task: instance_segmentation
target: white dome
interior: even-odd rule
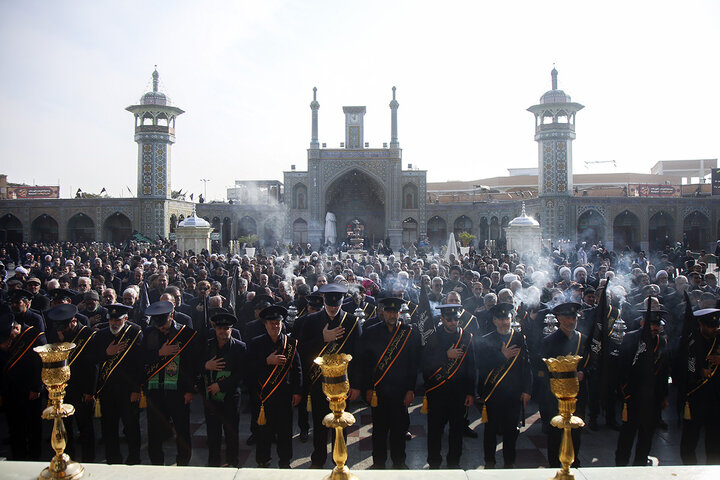
[[[522,210],[521,215],[515,218],[509,222],[508,226],[519,227],[539,227],[539,223],[534,218],[527,215],[525,209],[525,204],[523,201],[522,206]]]
[[[178,226],[183,227],[210,227],[210,223],[202,218],[195,216],[197,215],[193,215],[189,217],[180,222]]]

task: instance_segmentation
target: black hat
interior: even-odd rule
[[[226,313],[229,313],[229,310],[225,308],[221,307],[213,307],[208,309],[208,313],[210,320],[214,322],[215,320],[215,316]]]
[[[93,290],[86,291],[83,297],[83,300],[88,300],[99,301],[99,296],[97,291]]]
[[[318,293],[323,294],[324,298],[324,303],[329,306],[341,306],[344,296],[348,292],[347,286],[339,283],[330,283],[325,285],[324,285],[318,289]]]
[[[0,340],[4,341],[9,338],[10,334],[15,323],[14,314],[11,312],[8,311],[0,313]]]
[[[158,327],[164,325],[167,321],[169,315],[173,310],[173,304],[168,301],[159,301],[152,304],[145,309],[145,314],[150,316],[150,321],[151,325]]]
[[[119,318],[130,313],[133,309],[133,307],[122,304],[117,303],[113,303],[105,307],[108,313],[108,318]]]
[[[510,303],[498,303],[490,309],[490,311],[493,317],[498,319],[503,318],[507,318],[511,313],[514,309],[514,305]]]
[[[260,318],[265,322],[269,320],[283,320],[287,314],[287,309],[280,305],[273,305],[267,307],[260,312]]]
[[[668,313],[661,305],[660,309],[650,309],[650,323],[658,325],[663,326],[665,325],[664,316]],[[641,314],[643,319],[646,318],[647,312],[646,308],[641,310],[637,310],[637,313]]]
[[[16,300],[24,298],[28,300],[32,300],[34,298],[34,294],[33,293],[23,289],[15,289],[11,291],[10,292],[10,297],[13,301]]]
[[[578,303],[572,302],[567,302],[556,306],[552,309],[552,313],[556,316],[572,316],[576,315],[582,309],[582,305]]]
[[[235,324],[237,320],[235,316],[230,313],[224,312],[226,313],[218,313],[213,316],[212,320],[215,326],[222,327],[231,327]]]
[[[60,288],[52,289],[48,292],[52,300],[58,301],[66,298],[71,299],[78,293],[74,291],[67,289]]]
[[[719,328],[720,324],[720,309],[714,308],[708,308],[699,310],[693,312],[693,314],[697,319],[701,323],[709,327]]]
[[[381,304],[386,311],[400,311],[401,308],[405,301],[404,299],[396,297],[387,297],[382,299],[377,303]]]
[[[253,305],[255,310],[260,309],[266,308],[274,303],[274,298],[266,294],[262,294],[260,295],[256,295],[253,299]]]
[[[457,318],[460,309],[462,309],[462,305],[458,304],[442,304],[435,307],[435,308],[440,310],[443,317]]]
[[[78,310],[76,306],[72,304],[62,304],[54,307],[46,311],[46,315],[47,319],[51,321],[56,325],[66,325],[71,322],[78,312]]]
[[[314,293],[307,295],[305,298],[309,306],[313,307],[314,308],[319,309],[323,307],[323,296],[319,294],[315,293]]]

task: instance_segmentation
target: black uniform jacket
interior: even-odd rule
[[[164,343],[173,339],[183,326],[173,321],[167,336],[155,327],[147,327],[143,333],[142,353],[146,377],[154,373],[156,369],[164,364],[169,358],[163,357],[164,361],[160,363],[161,359],[158,352]],[[179,369],[177,387],[178,393],[194,393],[197,375],[201,366],[199,365],[200,359],[199,353],[200,347],[198,335],[195,335],[179,355]],[[160,382],[164,379],[164,372],[159,372],[156,376]],[[185,327],[188,336],[195,332],[190,327]]]
[[[70,360],[71,376],[68,382],[67,390],[69,396],[75,396],[83,394],[95,395],[97,382],[98,366],[94,360],[96,336],[96,331],[91,328],[78,323],[75,330],[65,335],[63,340],[59,339],[57,332],[53,331],[47,331],[47,338],[49,343],[64,342],[73,342],[77,345],[75,349],[71,354]]]
[[[391,356],[394,360],[390,367],[384,370],[384,375],[375,370],[378,363],[385,352],[395,332],[390,332],[384,322],[373,325],[366,329],[361,336],[358,351],[358,362],[361,366],[361,390],[365,391],[374,389],[379,397],[385,397],[394,400],[402,400],[407,392],[415,390],[420,356],[420,338],[417,329],[398,321],[397,328],[410,332],[402,342],[398,342],[400,353]],[[377,386],[373,384],[382,376]]]
[[[277,342],[273,342],[271,338],[267,333],[257,336],[250,341],[248,347],[248,355],[249,365],[247,378],[248,386],[253,393],[257,397],[263,385],[274,370],[275,365],[267,365],[267,357],[272,354],[282,354],[285,338],[289,342],[295,342],[296,340],[281,333],[278,337]],[[302,370],[300,357],[296,351],[295,355],[287,361],[292,361],[292,365],[275,392],[270,398],[274,397],[279,398],[286,395],[301,394],[302,384]]]
[[[217,372],[205,370],[204,372],[206,387],[213,383],[218,383],[221,392],[236,399],[239,395],[239,388],[244,376],[249,369],[248,367],[247,348],[245,343],[231,336],[223,347],[219,347],[216,337],[214,337],[208,340],[203,364],[214,357],[225,360],[225,365],[224,370],[230,372],[230,375],[219,379],[217,378]]]
[[[667,342],[663,336],[659,336],[643,339],[644,347],[639,348],[643,330],[639,329],[628,333],[624,336],[620,350],[620,373],[622,392],[626,402],[639,406],[641,410],[648,412],[651,420],[656,419],[657,411],[668,394],[668,364],[665,349]]]
[[[344,343],[343,347],[335,353],[344,353],[356,356],[358,341],[362,333],[360,322],[355,323],[356,319],[349,313],[340,310],[332,321],[324,309],[319,312],[308,315],[302,330],[299,342],[299,348],[302,364],[308,375],[314,360],[321,352],[326,345],[323,335],[323,330],[326,325],[332,330],[341,324],[341,320],[345,315],[345,320],[342,324],[346,326],[344,337],[336,342]],[[360,389],[359,361],[351,361],[348,368],[348,375],[351,388]],[[313,388],[309,384],[307,388]],[[351,328],[354,323],[355,327]]]
[[[28,401],[30,392],[41,392],[43,387],[41,376],[42,363],[39,355],[32,348],[46,344],[46,336],[36,328],[23,324],[20,332],[10,345],[8,350],[0,350],[0,394],[6,403],[24,404]]]
[[[422,351],[422,368],[425,381],[448,362],[447,351],[455,346],[459,338],[460,332],[459,328],[453,333],[448,333],[441,324],[435,329],[435,333],[431,335]],[[459,395],[475,395],[475,379],[476,375],[475,360],[472,351],[468,351],[455,374],[439,387],[429,393],[433,394],[448,395],[452,396]]]
[[[129,392],[140,392],[141,386],[145,379],[143,364],[142,346],[143,334],[139,325],[131,322],[126,322],[123,329],[114,336],[109,327],[103,328],[96,333],[94,340],[94,362],[98,364],[99,370],[99,376],[98,389],[102,389],[99,393],[103,395],[120,394],[125,394]],[[112,342],[116,344],[122,342],[126,343],[127,347],[117,358],[123,357],[121,361],[116,361],[105,352]]]
[[[532,383],[532,378],[526,341],[523,334],[511,331],[508,335],[502,335],[496,331],[482,337],[478,353],[480,385],[478,389],[480,397],[484,400],[489,396],[487,402],[495,402],[514,401],[519,399],[521,393],[531,393]],[[502,353],[502,348],[505,344],[509,348],[515,346],[521,347],[518,356],[507,359]]]

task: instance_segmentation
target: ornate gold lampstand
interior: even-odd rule
[[[348,453],[343,433],[343,429],[354,424],[355,420],[353,415],[345,411],[347,395],[350,389],[347,374],[348,364],[353,356],[346,354],[330,354],[317,358],[313,361],[320,366],[323,376],[323,391],[327,397],[331,411],[323,420],[323,426],[335,429],[335,439],[333,451],[333,459],[337,465],[330,474],[323,480],[355,480],[358,478],[350,472],[346,464]]]
[[[48,420],[54,420],[51,438],[51,443],[56,454],[51,461],[49,466],[44,469],[39,476],[38,480],[51,479],[58,479],[73,480],[81,478],[84,474],[84,467],[79,463],[72,461],[68,455],[64,453],[67,441],[67,435],[62,418],[73,415],[75,409],[73,405],[63,403],[67,383],[70,378],[70,368],[68,364],[68,358],[70,353],[77,345],[65,342],[45,345],[34,348],[41,358],[43,364],[41,377],[49,392],[49,406],[42,412],[42,418]]]
[[[577,374],[577,366],[582,357],[575,355],[568,355],[543,360],[549,369],[551,391],[557,397],[559,404],[559,413],[551,421],[552,426],[563,429],[563,434],[559,456],[562,467],[555,476],[555,480],[574,480],[574,476],[570,471],[570,467],[574,461],[575,455],[571,434],[572,428],[579,428],[584,426],[584,422],[581,418],[571,415],[575,412],[579,387],[579,382]]]

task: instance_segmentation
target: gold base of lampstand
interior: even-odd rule
[[[84,467],[79,463],[70,460],[69,456],[63,453],[61,461],[63,464],[57,466],[55,459],[51,462],[51,466],[44,469],[38,477],[38,480],[48,480],[52,479],[75,480],[82,478],[85,472]],[[56,469],[56,471],[51,470],[51,468]]]

